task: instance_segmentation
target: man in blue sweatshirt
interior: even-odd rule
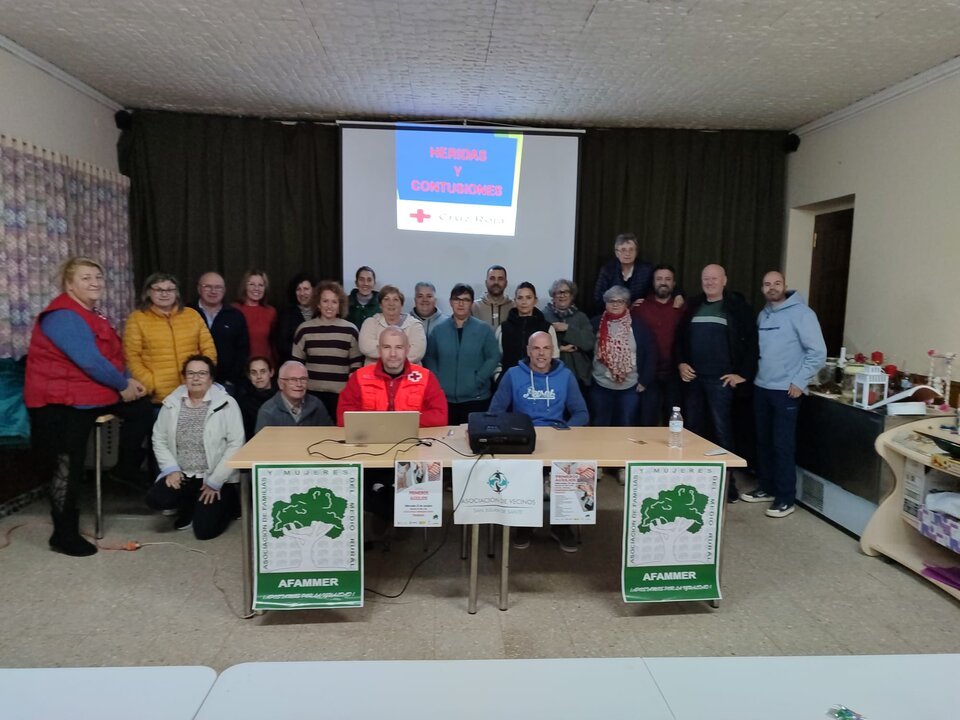
[[[536,332],[530,335],[527,346],[527,358],[507,370],[503,375],[488,410],[490,414],[510,411],[527,414],[535,426],[569,427],[587,425],[589,418],[587,407],[574,374],[561,361],[553,359],[553,340],[547,332]],[[551,535],[565,552],[578,552],[576,538],[568,525],[556,525],[551,528]],[[517,528],[514,540],[514,547],[521,550],[529,547],[533,528]]]
[[[746,502],[772,502],[765,515],[776,518],[786,517],[795,510],[796,488],[795,443],[797,418],[801,399],[826,358],[826,347],[817,317],[796,291],[788,291],[783,273],[771,270],[763,278],[762,291],[767,303],[758,316],[758,329],[760,354],[753,395],[758,449],[757,468],[759,488],[742,496]]]

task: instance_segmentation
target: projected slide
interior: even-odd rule
[[[523,134],[496,132],[466,132],[406,129],[398,127],[395,132],[397,228],[401,230],[506,236],[515,235],[520,181]]]

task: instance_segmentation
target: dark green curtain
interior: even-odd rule
[[[235,297],[240,276],[249,268],[265,269],[271,280],[270,301],[278,306],[286,303],[285,290],[289,277],[306,270],[324,278],[338,278],[341,271],[339,176],[339,130],[333,127],[307,123],[288,123],[251,119],[145,111],[135,111],[131,127],[122,134],[119,145],[120,169],[131,178],[130,232],[137,287],[149,273],[160,270],[176,274],[188,300],[194,300],[197,277],[206,270],[217,270],[226,277],[229,300]]]
[[[781,268],[784,225],[785,133],[765,131],[703,131],[634,129],[630,130],[590,130],[584,136],[581,155],[580,199],[574,280],[581,286],[580,302],[588,307],[599,268],[613,257],[613,240],[621,232],[635,232],[640,242],[640,259],[653,263],[669,263],[677,269],[679,282],[689,295],[700,292],[699,274],[705,264],[718,263],[727,268],[728,288],[742,292],[756,308],[761,300],[759,288],[764,271]]]

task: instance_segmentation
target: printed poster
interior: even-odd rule
[[[453,460],[453,484],[454,524],[496,524],[514,527],[543,527],[543,463],[537,460],[515,460],[484,459],[480,460]]]
[[[358,607],[363,605],[362,465],[355,463],[331,463],[303,464],[286,463],[282,464],[255,464],[253,468],[254,573],[253,608],[274,610]]]
[[[627,463],[627,481],[625,485],[622,591],[625,602],[647,602],[713,600],[721,599],[718,570],[718,552],[722,517],[725,463]]]
[[[396,461],[395,466],[395,506],[394,527],[440,527],[442,523],[442,505],[443,501],[442,480],[442,464],[440,460],[419,462],[407,461]]]
[[[551,464],[550,491],[550,523],[562,525],[583,525],[596,524],[597,473],[597,461],[587,461],[554,460]]]

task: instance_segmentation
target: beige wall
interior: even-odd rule
[[[849,352],[883,350],[890,361],[906,365],[911,372],[927,373],[927,349],[960,352],[960,231],[960,77],[955,75],[802,137],[800,149],[788,158],[787,193],[788,223],[785,265],[789,285],[805,292],[809,286],[813,216],[823,209],[816,204],[855,195],[851,263],[844,340]],[[960,364],[953,377],[960,375]]]
[[[115,127],[113,117],[114,111],[5,50],[0,49],[0,118],[0,134],[26,141],[52,151],[60,152],[106,169],[117,170],[116,143],[120,133]]]

